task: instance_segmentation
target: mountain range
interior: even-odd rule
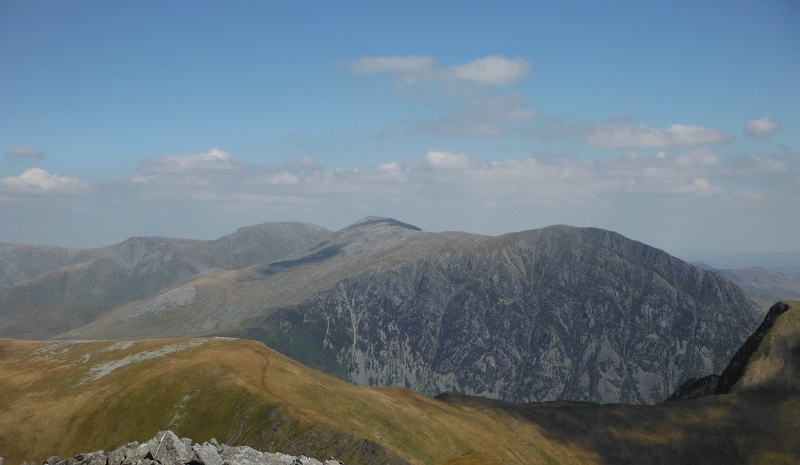
[[[516,402],[568,399],[601,402],[652,403],[661,401],[686,380],[720,370],[763,317],[763,311],[734,283],[717,273],[691,265],[650,246],[601,229],[558,226],[491,237],[458,232],[431,233],[390,218],[369,217],[335,233],[307,224],[264,225],[210,242],[138,237],[106,249],[95,259],[64,266],[0,291],[0,335],[8,337],[76,339],[126,339],[224,335],[255,339],[310,366],[360,385],[403,386],[430,396],[450,391]]]
[[[51,456],[72,457],[82,451],[114,450],[134,441],[146,442],[164,428],[195,440],[247,445],[259,450],[323,458],[332,456],[348,464],[439,464],[444,465],[555,464],[726,463],[787,464],[800,462],[800,364],[800,302],[778,302],[716,378],[724,389],[651,405],[603,404],[565,401],[519,404],[449,392],[427,398],[404,388],[360,387],[312,370],[256,342],[222,338],[194,338],[130,341],[35,341],[0,339],[0,450],[9,465],[27,460],[41,463]]]
[[[724,268],[720,269],[701,263],[694,263],[700,267],[715,272],[730,279],[740,287],[765,310],[769,309],[774,302],[781,300],[800,300],[800,279],[781,272],[775,272],[763,267],[753,267],[737,269]]]
[[[187,279],[220,269],[236,269],[270,261],[307,248],[328,237],[332,232],[314,225],[298,223],[270,223],[240,229],[232,234],[213,241],[190,240],[155,237],[134,237],[116,245],[94,249],[70,249],[47,247],[0,245],[0,276],[6,284],[0,291],[0,336],[32,338],[46,338],[93,321],[106,312],[125,303],[145,298]]]

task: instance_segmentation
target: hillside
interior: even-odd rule
[[[800,394],[800,302],[796,301],[775,303],[770,309],[761,324],[737,351],[721,374],[713,374],[688,381],[672,394],[668,400],[696,399],[708,396],[753,391],[786,392]]]
[[[359,387],[311,370],[253,341],[214,338],[147,341],[43,342],[0,339],[0,447],[8,465],[28,460],[40,463],[53,454],[68,458],[82,451],[113,450],[131,441],[146,441],[165,428],[201,443],[215,437],[222,443],[248,445],[257,449],[323,458],[333,456],[349,465],[373,463],[404,464],[531,464],[750,463],[757,464],[796,463],[800,458],[800,410],[797,392],[777,385],[736,390],[731,394],[645,406],[575,402],[550,402],[519,405],[449,392],[430,399],[405,389]],[[780,317],[763,339],[796,353],[796,340],[785,331],[798,316],[800,303],[792,303],[787,318]],[[787,365],[787,370],[797,376],[797,365]]]
[[[312,249],[270,263],[241,270],[205,274],[144,300],[126,305],[87,325],[59,336],[63,338],[121,338],[220,334],[257,339],[302,362],[362,385],[402,386],[430,395],[452,391],[519,402],[565,399],[604,402],[653,403],[662,400],[685,380],[721,369],[763,316],[759,308],[731,281],[715,273],[698,268],[656,249],[603,229],[557,226],[493,237],[456,232],[430,233],[389,218],[369,217],[338,232]]]
[[[50,263],[50,269],[35,277],[0,291],[0,336],[24,338],[45,338],[89,323],[104,313],[120,305],[144,298],[197,275],[220,269],[235,269],[269,261],[306,249],[329,236],[331,231],[312,225],[296,223],[268,223],[241,229],[232,234],[213,241],[206,241],[150,237],[131,238],[119,244],[100,249],[72,250],[58,254],[53,258],[44,257],[37,262]],[[16,258],[6,254],[10,269],[35,262],[31,257],[42,257],[31,253],[26,256],[20,255],[23,247],[18,245]]]
[[[0,247],[0,289],[10,287],[36,277],[40,275],[61,267],[84,262],[100,256],[108,250],[102,248],[96,249],[62,248],[63,247],[10,244],[2,243]]]

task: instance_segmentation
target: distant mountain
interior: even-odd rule
[[[97,257],[106,252],[104,248],[90,249],[68,248],[49,246],[22,245],[1,243],[0,248],[0,289],[6,288],[28,280],[47,272],[68,265],[84,262]]]
[[[695,263],[696,266],[713,271],[730,279],[738,285],[766,311],[774,302],[782,300],[800,300],[800,280],[783,273],[776,273],[762,267],[758,267],[742,269],[717,269],[701,263]]]
[[[160,437],[155,452],[149,439],[165,428],[200,442],[246,445],[260,451],[278,451],[321,458],[332,456],[348,465],[375,464],[451,464],[584,465],[662,463],[693,464],[746,463],[800,463],[800,407],[796,383],[772,382],[799,379],[797,362],[800,303],[792,301],[782,313],[771,311],[772,322],[752,350],[743,347],[733,359],[748,360],[740,380],[750,379],[748,373],[772,373],[753,384],[748,381],[724,395],[650,405],[599,404],[583,402],[546,402],[521,405],[449,392],[430,399],[403,388],[361,388],[312,370],[253,341],[214,338],[131,341],[22,341],[0,338],[0,449],[7,465],[27,461],[58,463],[58,457],[72,457],[82,451],[115,450],[133,441],[126,463],[149,463],[148,455],[162,460],[181,448],[173,438]],[[250,464],[259,463],[250,451],[220,448],[227,456],[236,452]],[[187,462],[206,465],[219,464],[211,454],[200,454]],[[97,460],[99,453],[88,453],[74,462]]]
[[[51,252],[50,270],[31,279],[0,290],[0,336],[31,338],[45,338],[89,323],[105,312],[125,303],[142,299],[194,276],[217,269],[235,269],[273,260],[300,250],[304,250],[329,236],[332,232],[317,226],[298,223],[268,223],[239,230],[233,234],[211,241],[190,240],[155,237],[143,237],[131,238],[119,244],[99,249],[82,250],[64,249],[59,253]],[[28,257],[43,257],[39,262],[47,262],[47,255],[28,253]],[[18,263],[34,263],[34,259],[26,258]],[[8,253],[8,263],[16,263]],[[40,269],[49,268],[43,264]]]
[[[734,269],[765,268],[774,273],[781,273],[792,277],[796,279],[800,279],[800,252],[749,252],[733,253],[725,255],[697,256],[691,259],[693,261],[705,263],[717,269]]]
[[[492,237],[457,232],[431,233],[393,219],[370,217],[338,232],[312,249],[267,264],[236,271],[208,273],[144,300],[124,305],[92,323],[59,336],[63,338],[118,338],[218,334],[254,338],[302,362],[362,385],[404,386],[429,395],[452,391],[520,402],[566,399],[606,402],[653,403],[664,399],[685,380],[721,369],[764,314],[731,280],[691,265],[656,249],[606,230],[559,226]]]

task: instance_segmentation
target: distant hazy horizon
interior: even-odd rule
[[[213,239],[245,226],[274,221],[302,221],[337,230],[370,215],[388,216],[431,231],[454,230],[493,235],[561,224],[607,228],[685,259],[748,252],[800,252],[800,27],[800,3],[791,1],[697,2],[405,2],[394,5],[381,2],[66,2],[0,1],[0,193],[0,242],[85,247],[111,245],[134,235]]]

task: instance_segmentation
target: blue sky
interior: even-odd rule
[[[213,239],[243,226],[269,221],[307,221],[336,230],[370,214],[391,216],[432,231],[453,230],[498,234],[561,223],[608,228],[683,257],[743,251],[800,251],[800,66],[800,3],[794,1],[612,2],[313,2],[50,2],[0,1],[0,242],[88,246],[108,245],[139,234]]]

